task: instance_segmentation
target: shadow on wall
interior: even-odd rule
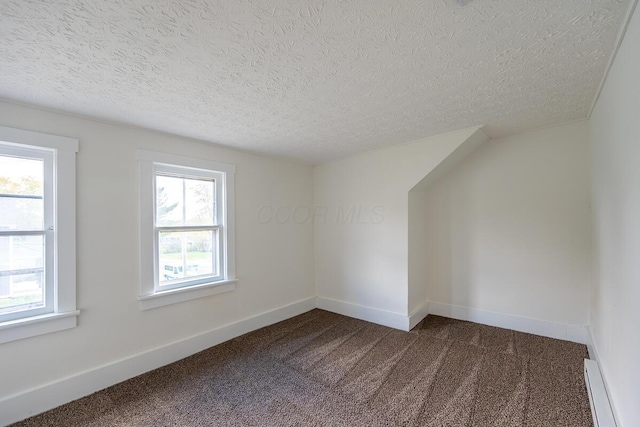
[[[579,122],[557,127],[489,141],[455,166],[426,185],[418,185],[409,192],[409,246],[412,251],[409,268],[412,297],[448,305],[572,325],[587,325],[589,206],[588,149],[585,137],[586,123]],[[415,290],[421,283],[424,290]]]
[[[444,241],[445,245],[434,249],[431,243],[433,239],[432,232],[428,227],[429,198],[428,191],[434,184],[453,170],[458,169],[457,165],[474,152],[488,140],[485,132],[480,129],[462,145],[437,166],[433,169],[408,191],[408,315],[415,313],[429,301],[428,286],[430,272],[426,261],[431,258],[437,259],[446,274],[453,274],[451,250],[451,239]],[[440,235],[451,222],[448,221],[437,230]],[[442,277],[437,280],[447,280],[447,283],[451,283],[451,277]],[[446,207],[447,203],[438,205]]]

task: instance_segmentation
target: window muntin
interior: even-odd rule
[[[159,273],[156,282],[156,291],[188,286],[221,279],[219,256],[221,252],[219,235],[221,226],[218,222],[216,180],[211,171],[198,175],[192,170],[187,171],[172,167],[155,165],[155,197],[154,201],[155,235]]]
[[[158,231],[160,276],[159,283],[160,289],[185,280],[191,280],[201,278],[219,278],[219,264],[217,255],[219,251],[219,228],[210,230],[186,231],[188,232]]]
[[[217,216],[215,194],[215,180],[211,178],[205,178],[173,175],[159,170],[156,174],[156,226],[208,226],[217,224]]]
[[[33,274],[44,275],[44,287],[40,289],[37,276],[35,288],[40,290],[41,294],[31,290],[31,303],[44,306],[17,310],[12,308],[0,316],[0,343],[4,343],[76,327],[79,312],[76,308],[76,249],[75,158],[79,148],[79,141],[72,138],[0,126],[0,155],[4,163],[0,167],[0,171],[18,178],[29,171],[28,163],[33,160],[42,166],[42,190],[24,190],[30,186],[17,187],[6,185],[4,194],[10,196],[1,198],[0,216],[4,215],[0,237],[4,238],[5,252],[9,251],[7,245],[23,245],[20,264],[2,255],[5,265],[4,276],[14,276],[24,282],[34,282]],[[18,208],[30,210],[27,214],[18,215],[6,208],[11,194],[22,203]],[[42,273],[9,270],[16,266],[22,269],[42,269]],[[24,250],[32,255],[25,257]],[[10,209],[19,209],[13,204]],[[37,196],[30,199],[23,196]]]
[[[0,322],[9,321],[54,312],[55,277],[54,272],[55,258],[54,205],[54,157],[51,150],[19,148],[13,144],[11,146],[0,143]]]
[[[235,290],[234,190],[235,186],[235,165],[172,154],[139,149],[136,154],[140,165],[140,218],[141,278],[139,300],[141,311]]]
[[[219,282],[228,278],[225,266],[225,184],[226,176],[225,172],[159,163],[153,163],[153,201],[154,293],[212,283]]]

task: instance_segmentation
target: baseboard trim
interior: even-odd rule
[[[586,343],[589,355],[589,359],[599,362],[599,357],[598,353],[593,336],[592,331],[590,327],[588,327],[588,332],[587,330],[588,336],[588,342]]]
[[[429,302],[425,301],[409,315],[409,330],[413,329],[419,323],[429,314]]]
[[[588,330],[586,326],[571,325],[523,317],[507,314],[492,312],[466,307],[434,302],[429,302],[428,307],[429,314],[431,314],[479,323],[491,326],[500,327],[547,337],[565,340],[583,344],[587,344],[589,340]]]
[[[350,317],[405,331],[410,330],[410,320],[408,316],[399,313],[391,312],[370,307],[346,302],[323,297],[316,297],[316,307],[328,311]]]
[[[424,302],[408,316],[402,314],[324,297],[316,297],[316,308],[390,327],[399,330],[408,331],[412,329],[429,314],[437,315],[462,320],[470,321],[487,325],[505,328],[547,337],[565,340],[590,345],[588,328],[584,326],[565,324],[487,311],[466,307],[434,302]]]
[[[0,425],[5,426],[72,401],[131,378],[174,362],[216,345],[252,331],[307,312],[316,307],[316,298],[312,297],[232,323],[138,354],[31,389],[0,400]]]

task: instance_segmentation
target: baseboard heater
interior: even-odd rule
[[[616,423],[613,414],[602,376],[598,364],[595,360],[585,359],[584,364],[585,379],[594,423],[594,427],[616,427]]]

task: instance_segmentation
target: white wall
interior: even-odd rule
[[[174,136],[107,124],[0,102],[0,125],[79,138],[80,150],[77,156],[77,301],[81,312],[78,328],[4,344],[0,348],[0,399],[161,346],[276,308],[314,296],[313,269],[313,232],[311,223],[277,222],[257,219],[260,206],[312,206],[312,167],[244,153]],[[140,266],[138,165],[135,154],[138,147],[236,164],[236,262],[238,282],[236,291],[141,312],[138,305]]]
[[[410,190],[408,196],[408,304],[408,313],[411,314],[420,309],[422,305],[428,302],[427,288],[428,272],[425,266],[425,261],[428,249],[429,236],[425,216],[428,206],[427,192],[423,191]]]
[[[407,316],[408,312],[408,191],[459,148],[464,153],[466,143],[475,146],[487,138],[481,130],[472,128],[360,155],[318,166],[314,170],[315,203],[316,210],[326,213],[315,218],[315,246],[316,286],[319,297]]]
[[[426,188],[426,217],[427,255],[422,264],[428,281],[427,296],[433,302],[564,324],[586,326],[588,322],[589,201],[587,122],[583,121],[509,137],[491,140],[472,153],[439,180]]]
[[[636,10],[590,119],[590,136],[592,153],[593,185],[593,262],[591,298],[591,331],[602,372],[614,405],[620,427],[637,426],[640,419],[640,313],[638,307],[640,300],[640,12]]]

